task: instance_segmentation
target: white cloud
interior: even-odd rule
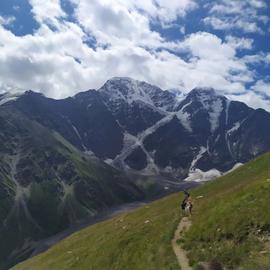
[[[229,35],[230,36],[226,36],[226,41],[230,43],[231,45],[232,46],[237,49],[245,49],[249,50],[253,48],[253,46],[254,40],[246,38],[240,38]]]
[[[198,32],[192,34],[182,42],[182,46],[190,49],[193,55],[199,57],[203,59],[228,59],[234,57],[234,56],[236,52],[234,48],[229,44],[225,42],[221,42],[223,41],[215,35],[205,32]]]
[[[157,44],[159,45],[162,39],[159,34],[151,31],[149,24],[149,17],[144,16],[134,9],[130,10],[124,5],[119,4],[120,1],[115,1],[115,5],[110,0],[104,1],[97,0],[87,1],[83,1],[79,0],[77,4],[76,13],[77,20],[88,33],[96,37],[98,43],[105,44],[112,44],[114,45],[126,43],[128,46],[130,42],[133,44],[153,47]]]
[[[262,108],[269,111],[270,105],[270,101],[265,99],[264,97],[252,91],[247,91],[247,92],[241,95],[228,95],[229,98],[233,100],[237,100],[243,102],[248,105],[254,108],[259,109],[257,108]]]
[[[152,2],[156,3],[156,12],[155,16],[161,20],[162,21],[167,22],[171,22],[177,19],[178,16],[185,16],[187,11],[188,11],[197,7],[197,5],[195,1],[187,0],[180,0],[182,1],[176,0],[169,0],[171,1],[163,0],[158,0]]]
[[[205,19],[204,17],[204,23],[212,27],[217,30],[230,30],[235,29],[240,30],[246,33],[256,33],[263,34],[264,32],[260,24],[267,24],[269,21],[269,17],[264,15],[260,15],[260,11],[266,8],[267,6],[266,2],[262,0],[238,0],[234,1],[228,0],[220,0],[216,1],[210,9],[209,14]],[[207,4],[208,8],[211,4]]]
[[[32,9],[32,13],[33,13],[36,20],[41,24],[46,22],[47,23],[54,24],[52,25],[58,24],[57,19],[58,18],[65,17],[66,15],[64,11],[62,9],[60,4],[60,0],[51,0],[47,1],[41,0],[29,0],[30,5],[31,3]]]
[[[240,60],[242,61],[246,64],[262,64],[269,65],[270,63],[270,53],[259,52],[259,53],[251,55],[246,55]]]
[[[16,84],[23,88],[39,89],[48,95],[56,97],[61,97],[69,95],[77,91],[99,86],[108,78],[114,76],[129,76],[148,81],[164,88],[170,88],[182,85],[188,90],[199,85],[204,86],[210,86],[232,91],[245,91],[239,76],[247,76],[248,72],[244,64],[239,63],[235,57],[235,48],[228,43],[224,43],[214,35],[204,32],[191,35],[184,42],[178,44],[180,50],[185,50],[190,52],[194,58],[187,62],[173,54],[163,50],[158,52],[145,50],[144,48],[135,45],[117,44],[105,49],[101,47],[94,50],[90,48],[84,43],[85,33],[76,25],[72,23],[61,24],[61,29],[55,32],[43,25],[34,36],[17,37],[3,28],[0,32],[0,39],[4,45],[0,53],[1,68],[0,73],[0,78],[10,84],[14,81],[14,74],[16,74]],[[236,81],[230,71],[238,71]]]
[[[2,25],[7,26],[12,24],[16,19],[14,16],[1,16],[0,14],[0,25]]]
[[[270,97],[270,82],[267,82],[263,80],[258,80],[254,86],[253,85],[252,90],[254,90],[254,91],[263,95],[268,96],[269,99]]]
[[[266,1],[264,0],[249,0],[250,5],[256,8],[266,8],[267,6]]]
[[[16,5],[15,5],[12,7],[14,11],[18,12],[20,10],[20,6]]]
[[[214,29],[219,30],[225,30],[238,29],[242,30],[247,33],[263,33],[262,29],[256,24],[258,23],[246,21],[241,19],[233,18],[235,19],[229,18],[224,18],[222,19],[214,16],[212,17],[208,17],[204,18],[204,23],[212,26]]]
[[[186,29],[185,26],[181,26],[179,30],[180,30],[180,32],[184,35],[186,33]]]
[[[154,48],[155,47],[159,47],[164,41],[160,34],[151,30],[150,25],[152,21],[158,22],[164,27],[171,27],[175,26],[172,22],[179,17],[185,16],[186,12],[196,7],[194,0],[181,0],[183,1],[173,0],[168,1],[160,0],[132,0],[128,1],[124,0],[93,0],[89,1],[85,0],[71,0],[75,6],[75,11],[77,20],[84,29],[90,34],[94,35],[98,42],[102,44],[114,44],[126,42],[131,42],[136,45]]]
[[[175,21],[177,17],[181,17],[185,16],[187,12],[197,7],[196,0],[169,0],[171,1],[163,0],[128,0],[130,1],[122,0],[102,0],[98,2],[103,4],[107,4],[111,6],[119,5],[126,8],[131,11],[131,10],[135,10],[140,11],[154,19],[158,20],[163,23],[169,23]],[[87,1],[84,0],[72,0],[80,4]]]
[[[185,37],[182,41],[168,41],[158,33],[151,30],[151,20],[163,20],[163,23],[174,22],[174,17],[183,16],[188,9],[194,8],[193,1],[173,1],[168,5],[163,1],[140,0],[136,1],[112,0],[73,0],[77,22],[67,22],[65,13],[61,8],[59,0],[47,3],[36,0],[31,0],[36,20],[40,23],[40,27],[34,34],[18,37],[0,25],[0,80],[3,85],[14,85],[20,88],[40,91],[51,97],[62,98],[90,88],[98,88],[109,78],[115,76],[128,76],[157,85],[164,89],[180,87],[186,91],[198,86],[213,87],[229,94],[241,93],[247,95],[245,83],[255,82],[255,75],[249,68],[250,61],[244,57],[239,58],[236,53],[241,50],[249,50],[253,47],[252,40],[230,36],[223,40],[215,35],[204,32],[197,32]],[[160,14],[162,5],[171,14],[165,19]],[[87,46],[87,41],[92,38],[98,42],[92,47]],[[254,106],[260,103],[254,99]],[[182,59],[180,55],[186,55]]]

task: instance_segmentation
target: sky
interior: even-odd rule
[[[179,89],[186,93],[196,87],[210,87],[232,99],[242,101],[255,108],[263,108],[270,111],[270,0],[262,0],[128,0],[1,0],[0,5],[0,92],[11,91],[34,90],[54,98],[63,98],[88,89],[99,89],[110,77],[121,76],[142,80],[165,89]]]

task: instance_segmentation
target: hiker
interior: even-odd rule
[[[190,215],[192,215],[192,209],[193,205],[191,200],[190,195],[187,191],[182,191],[185,193],[185,197],[181,205],[182,210],[184,210]]]

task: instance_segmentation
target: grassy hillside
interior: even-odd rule
[[[188,251],[188,255],[195,269],[202,269],[198,267],[198,262],[213,262],[220,263],[230,269],[257,270],[269,269],[270,261],[270,213],[268,209],[270,202],[270,154],[266,154],[235,171],[215,181],[200,187],[192,191],[194,203],[194,214],[192,218],[193,225],[184,238],[184,246]],[[179,210],[179,202],[181,198],[180,194],[175,194],[127,214],[123,215],[87,228],[64,240],[46,252],[16,266],[13,270],[54,270],[61,269],[65,270],[114,269],[139,269],[156,270],[179,269],[171,247],[171,239],[177,224],[181,217]]]
[[[189,251],[191,262],[206,261],[217,261],[230,268],[247,270],[264,269],[270,269],[270,213],[269,209],[270,201],[270,153],[250,162],[236,171],[212,183],[207,184],[194,191],[194,196],[204,196],[197,200],[191,229],[187,234],[185,238],[185,246]]]
[[[94,225],[74,234],[46,252],[17,266],[13,269],[42,270],[86,269],[89,270],[126,270],[145,269],[149,270],[164,269],[179,269],[171,247],[171,240],[179,218],[179,212],[177,208],[179,197],[177,194],[158,201],[127,214],[121,215],[110,220]]]

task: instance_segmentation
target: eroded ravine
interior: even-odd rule
[[[19,162],[21,158],[21,149],[18,147],[15,154],[10,156],[9,155],[10,165],[10,177],[14,186],[14,203],[9,213],[4,222],[4,225],[6,225],[9,219],[14,216],[20,216],[22,213],[26,218],[26,219],[39,229],[41,229],[40,227],[33,218],[28,208],[26,200],[27,195],[29,192],[29,188],[31,187],[23,187],[19,182],[17,179],[17,169]],[[18,224],[19,229],[21,228],[20,224]]]

